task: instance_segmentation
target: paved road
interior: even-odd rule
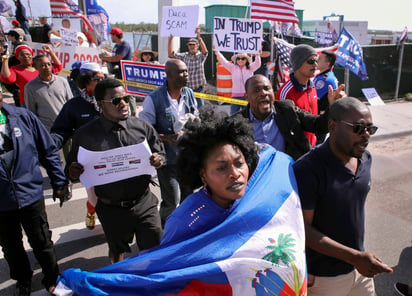
[[[410,113],[404,108],[412,105],[412,103],[390,109],[398,119],[388,118],[387,113],[380,109],[373,112],[376,123],[385,131],[378,139],[371,142],[370,149],[374,157],[372,187],[367,204],[366,239],[366,249],[375,253],[386,263],[394,268],[395,272],[391,275],[386,274],[375,277],[378,296],[394,295],[392,287],[393,283],[400,280],[412,284],[412,204],[411,200],[412,184],[412,169],[410,165],[412,161],[412,137],[407,130],[403,131],[406,125],[410,126]],[[86,210],[86,194],[84,189],[80,184],[74,185],[73,198],[61,208],[51,200],[51,192],[46,179],[45,192],[48,216],[53,233],[53,239],[56,245],[56,250],[61,270],[73,267],[80,268],[84,270],[92,270],[105,266],[110,263],[107,257],[107,247],[103,233],[99,224],[93,232],[85,228],[84,221]],[[0,251],[0,296],[12,295],[14,288],[14,281],[9,280],[8,267]],[[34,296],[47,295],[40,283],[42,276],[38,265],[31,251],[29,251],[30,257],[34,271],[33,286]],[[391,127],[402,130],[402,134],[395,138],[390,138]],[[155,187],[154,192],[159,196],[159,191]],[[31,248],[26,243],[28,250]]]

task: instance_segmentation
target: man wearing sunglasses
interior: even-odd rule
[[[312,83],[311,78],[315,77],[315,73],[317,69],[318,57],[316,50],[312,46],[305,44],[299,44],[293,48],[290,55],[290,59],[293,71],[290,76],[290,80],[287,82],[277,91],[275,99],[283,101],[288,99],[293,101],[296,106],[312,114],[317,115],[318,113],[318,102],[316,89]],[[304,133],[313,147],[316,143],[316,138],[314,133],[306,132]]]
[[[157,208],[158,200],[151,192],[149,186],[151,175],[140,175],[111,183],[95,186],[94,191],[98,198],[95,210],[103,228],[109,247],[109,257],[112,263],[122,260],[125,252],[131,252],[130,245],[135,237],[140,251],[159,245],[162,231],[159,213]],[[96,85],[94,94],[101,112],[101,116],[78,129],[74,134],[72,148],[68,157],[69,169],[69,175],[72,180],[77,180],[83,171],[83,166],[76,161],[79,148],[81,146],[90,151],[105,151],[125,146],[135,145],[147,141],[152,153],[150,160],[150,164],[158,169],[165,163],[165,154],[163,145],[157,133],[151,125],[144,121],[133,116],[129,116],[129,106],[130,98],[125,92],[123,85],[116,79],[104,79]]]
[[[373,124],[371,113],[368,107],[356,98],[347,97],[334,102],[330,109],[328,125],[330,136],[324,143],[316,147],[302,157],[294,164],[294,168],[301,200],[306,234],[309,296],[328,295],[344,296],[348,295],[371,296],[375,295],[373,277],[381,272],[392,272],[392,269],[385,264],[374,254],[364,250],[365,212],[365,204],[371,181],[371,154],[366,150],[370,138],[378,129]]]

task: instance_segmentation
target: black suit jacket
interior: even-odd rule
[[[312,148],[304,133],[304,131],[315,133],[328,133],[328,118],[329,110],[327,109],[325,113],[321,115],[314,115],[299,108],[294,105],[293,101],[289,100],[284,101],[274,101],[275,117],[276,123],[285,141],[285,153],[291,156],[295,160],[307,152]],[[241,116],[250,120],[249,115],[250,106],[248,105],[245,109],[233,115],[234,116]]]

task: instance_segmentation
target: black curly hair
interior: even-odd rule
[[[241,151],[249,168],[250,176],[255,168],[257,159],[257,149],[254,142],[253,129],[248,120],[240,116],[230,117],[225,113],[221,112],[217,112],[211,107],[204,106],[200,111],[200,120],[193,120],[186,123],[183,130],[183,134],[179,140],[179,155],[177,161],[177,172],[179,182],[193,189],[198,188],[202,186],[202,181],[199,174],[201,168],[204,167],[204,161],[210,151],[219,144],[226,143],[232,144],[238,147]]]

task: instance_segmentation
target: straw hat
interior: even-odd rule
[[[243,57],[247,58],[247,60],[249,63],[250,64],[252,63],[252,59],[248,54],[244,53],[238,53],[234,55],[231,58],[232,62],[235,63],[236,63],[237,58],[239,57]]]
[[[154,58],[157,57],[158,53],[154,51],[149,47],[143,47],[141,51],[135,56],[138,56],[136,57],[140,59],[142,58],[142,54],[144,53],[148,53],[152,54]]]

